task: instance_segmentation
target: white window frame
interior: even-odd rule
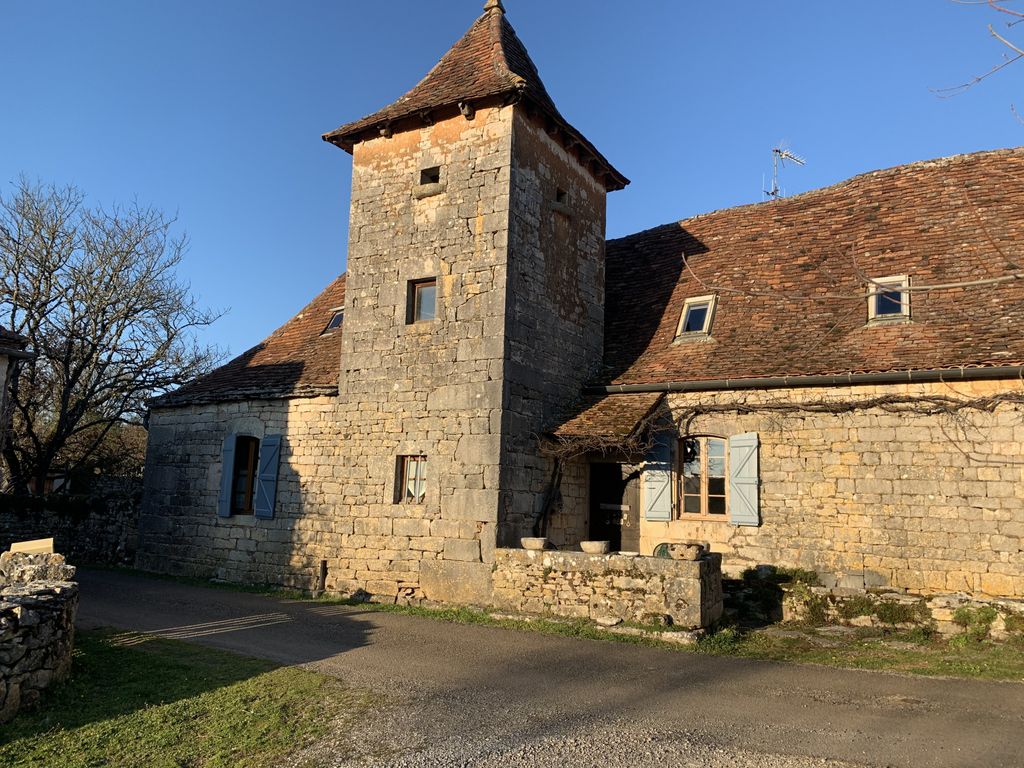
[[[868,321],[881,323],[888,321],[911,319],[911,294],[910,290],[911,280],[909,276],[904,274],[875,278],[870,278],[867,295],[868,311]],[[901,294],[901,311],[897,313],[877,314],[877,308],[878,297],[888,289],[899,287]]]
[[[677,326],[676,338],[706,337],[710,335],[717,303],[717,294],[686,298]],[[704,304],[708,306],[702,330],[684,332],[685,322],[690,308]]]

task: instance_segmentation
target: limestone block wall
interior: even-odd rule
[[[723,555],[723,566],[730,574],[760,563],[816,570],[826,585],[850,587],[888,586],[923,593],[963,592],[1001,597],[1024,597],[1024,412],[1019,405],[1003,404],[992,410],[933,415],[895,413],[879,408],[841,413],[709,413],[696,417],[691,433],[726,436],[753,431],[760,435],[761,526],[740,528],[723,521],[680,517],[666,523],[641,521],[641,552],[648,553],[661,541],[706,540]],[[1019,382],[979,381],[953,384],[916,384],[751,392],[672,394],[669,401],[677,416],[692,406],[830,401],[834,403],[889,395],[906,396],[934,395],[975,398],[1022,390]]]
[[[582,386],[593,378],[602,360],[604,309],[605,188],[546,132],[541,120],[532,119],[522,110],[515,111],[512,153],[510,239],[506,325],[508,359],[505,375],[502,457],[502,509],[499,542],[504,546],[514,546],[520,536],[528,535],[536,515],[541,511],[552,465],[538,453],[537,438],[579,396]]]
[[[709,626],[722,616],[723,600],[719,554],[710,554],[697,561],[680,561],[661,558],[514,549],[497,549],[493,577],[492,605],[501,610],[591,619],[612,618],[640,622],[657,621],[668,615],[674,625],[690,629]]]
[[[33,705],[49,685],[64,680],[70,672],[74,639],[74,623],[78,602],[78,587],[73,581],[75,569],[66,564],[62,555],[33,555],[5,552],[0,555],[0,723],[13,718],[21,708]]]
[[[415,596],[424,578],[427,592],[440,596],[458,572],[458,582],[473,581],[485,591],[498,520],[499,452],[504,346],[512,107],[479,108],[472,121],[460,116],[432,125],[362,142],[354,148],[346,313],[339,392],[339,453],[336,476],[342,490],[338,503],[354,521],[360,538],[355,545],[367,555],[362,567],[375,573],[365,589],[376,594]],[[400,455],[427,456],[427,493],[423,504],[395,503],[396,463]],[[437,278],[436,321],[408,324],[406,313],[409,281]],[[439,182],[420,185],[421,170],[439,168]]]
[[[366,571],[354,557],[362,534],[340,504],[343,489],[336,476],[341,441],[338,437],[334,397],[304,399],[248,401],[153,410],[150,417],[142,507],[140,512],[138,566],[148,570],[219,578],[240,582],[280,584],[306,588],[314,586],[321,559],[331,558],[327,584],[335,585]],[[225,436],[234,432],[261,437],[271,434],[285,434],[279,470],[274,519],[257,519],[251,516],[217,517],[217,504],[222,468],[221,455]],[[352,550],[353,558],[342,556]]]

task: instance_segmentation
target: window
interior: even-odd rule
[[[435,166],[421,170],[420,175],[420,185],[436,184],[440,183],[440,166]]]
[[[236,514],[253,514],[254,492],[260,443],[258,438],[247,436],[237,436],[235,441],[234,462],[232,477],[231,502],[231,513]]]
[[[556,188],[555,202],[562,205],[568,205],[568,196],[566,190],[560,188]]]
[[[436,313],[436,292],[437,284],[436,277],[422,280],[410,281],[408,285],[407,308],[407,324],[411,324],[435,320]]]
[[[874,279],[869,283],[868,298],[868,321],[882,321],[891,319],[910,318],[910,280],[908,276],[902,275]]]
[[[699,336],[706,336],[710,334],[717,299],[715,295],[686,298],[677,331],[676,337]]]
[[[397,480],[395,498],[396,503],[422,504],[424,500],[426,491],[426,471],[427,457],[421,456],[398,456]]]
[[[681,515],[696,515],[718,519],[725,519],[727,512],[727,440],[712,436],[688,436],[680,441],[680,485],[679,494]]]
[[[327,325],[322,332],[322,334],[328,333],[341,327],[343,323],[344,312],[344,308],[337,308],[333,313]]]

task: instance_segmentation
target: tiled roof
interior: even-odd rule
[[[984,366],[1024,364],[1024,278],[953,289],[911,292],[912,323],[868,325],[865,287],[857,273],[873,278],[909,274],[915,287],[977,281],[1024,273],[1024,147],[944,158],[866,174],[836,185],[789,198],[710,213],[608,242],[604,384],[635,384]],[[685,298],[717,293],[718,303],[709,340],[674,340]]]
[[[604,171],[609,189],[620,189],[629,183],[586,139],[561,116],[543,83],[536,67],[505,15],[500,3],[488,3],[488,8],[417,85],[394,103],[366,117],[344,125],[323,135],[323,139],[350,151],[359,138],[407,118],[419,119],[422,115],[450,108],[456,115],[459,102],[473,103],[499,97],[526,98],[570,134],[575,141],[582,145]]]
[[[337,394],[342,329],[323,333],[335,310],[345,305],[346,276],[342,274],[300,312],[261,343],[208,374],[152,401],[152,407],[172,407],[186,404],[256,399],[272,399]]]
[[[631,393],[629,394],[599,395],[587,396],[573,411],[574,415],[550,433],[557,438],[565,440],[582,437],[591,437],[613,439],[622,439],[630,436],[638,425],[653,412],[663,395],[656,393]]]

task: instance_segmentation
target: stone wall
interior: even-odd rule
[[[707,627],[722,617],[723,599],[719,555],[711,553],[696,561],[617,555],[589,555],[583,553],[513,549],[498,549],[494,566],[492,604],[500,610],[591,619],[618,619],[643,623],[662,622],[667,616],[673,625],[685,628]]]
[[[352,518],[340,513],[341,486],[335,476],[341,442],[337,432],[334,397],[320,397],[307,399],[250,401],[153,410],[150,419],[137,563],[143,569],[251,583],[266,583],[308,588],[315,586],[321,558],[331,560],[327,585],[339,590],[350,562],[337,556],[357,532]],[[217,506],[222,470],[221,454],[225,437],[235,432],[260,438],[270,434],[285,434],[281,452],[274,519],[257,519],[250,515],[218,517]]]
[[[513,133],[506,330],[507,357],[504,382],[501,474],[502,508],[498,541],[500,546],[515,546],[521,536],[529,536],[546,498],[552,470],[551,462],[539,454],[537,439],[577,399],[584,384],[593,379],[601,363],[603,350],[606,192],[604,186],[546,132],[543,121],[517,109],[513,123]]]
[[[13,542],[53,537],[57,549],[80,564],[125,564],[134,562],[137,545],[137,531],[141,484],[136,480],[127,480],[99,487],[87,496],[29,497],[0,496],[0,550],[8,549]]]
[[[21,708],[35,704],[48,686],[65,679],[70,672],[74,637],[74,623],[78,600],[78,587],[72,580],[76,569],[66,564],[62,555],[33,555],[5,552],[0,555],[0,722],[5,722],[14,717]]]
[[[956,415],[916,415],[872,409],[840,413],[757,413],[755,405],[829,401],[836,403],[888,395],[985,397],[1010,390],[1021,391],[1019,382],[980,381],[951,384],[916,384],[751,392],[672,394],[669,401],[677,416],[690,407],[739,403],[754,414],[714,413],[701,415],[693,422],[692,434],[730,435],[754,431],[760,435],[761,525],[735,527],[725,520],[680,519],[665,523],[641,521],[641,553],[650,553],[659,542],[696,540],[710,542],[714,551],[722,552],[725,572],[733,574],[759,563],[816,570],[825,586],[890,587],[924,593],[962,592],[1007,597],[1024,597],[1024,412],[1018,406],[1002,405],[992,411],[963,411]]]

